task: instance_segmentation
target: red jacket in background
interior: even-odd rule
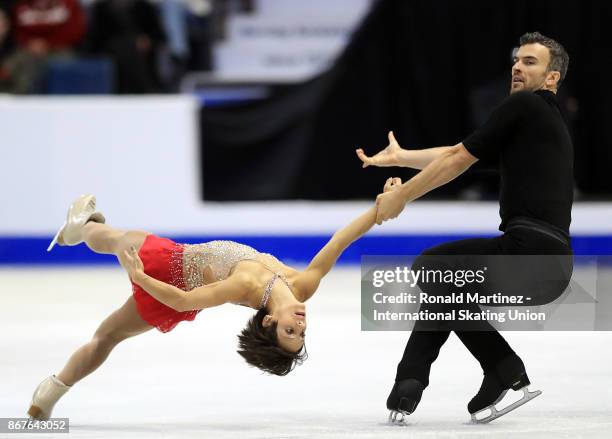
[[[69,49],[73,47],[83,38],[85,31],[85,16],[78,0],[18,0],[14,6],[13,10],[15,38],[18,45],[22,47],[27,45],[32,39],[44,39],[52,50]]]

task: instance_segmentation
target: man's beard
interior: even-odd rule
[[[532,86],[527,86],[525,82],[522,82],[523,86],[520,88],[515,89],[513,86],[514,83],[511,80],[510,94],[512,94],[516,92],[523,91],[534,92],[538,90],[545,90],[546,88],[546,78],[543,78],[541,82],[539,84]]]

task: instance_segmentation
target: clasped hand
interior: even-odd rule
[[[386,221],[397,217],[404,209],[406,202],[402,194],[398,189],[402,186],[401,178],[393,177],[386,180],[383,190],[383,193],[379,194],[376,199],[377,212],[376,223],[379,225]],[[364,168],[371,165],[381,167],[398,166],[399,155],[402,150],[395,138],[393,132],[389,132],[388,137],[389,141],[389,145],[384,149],[373,156],[368,157],[361,148],[356,150],[357,155],[362,162]]]

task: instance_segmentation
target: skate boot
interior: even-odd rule
[[[404,418],[415,411],[421,399],[423,391],[425,387],[421,382],[413,378],[409,378],[400,381],[396,381],[386,403],[387,407],[390,411],[389,418],[389,423],[394,424],[405,424]]]
[[[542,393],[540,390],[530,392],[528,388],[530,382],[525,370],[522,360],[515,354],[504,359],[492,370],[485,374],[480,388],[478,392],[468,404],[468,410],[471,414],[471,420],[475,423],[487,423],[504,415],[528,402]],[[523,392],[522,398],[502,408],[495,407],[504,397],[510,389]]]
[[[50,376],[40,383],[34,392],[30,406],[27,413],[31,418],[41,420],[48,420],[50,417],[55,404],[70,388],[54,376]]]
[[[85,224],[90,221],[101,223],[105,223],[105,218],[101,213],[95,211],[96,205],[96,200],[94,195],[82,195],[73,202],[70,206],[67,213],[67,219],[56,234],[47,251],[49,251],[57,244],[64,246],[73,246],[83,242],[82,232]]]

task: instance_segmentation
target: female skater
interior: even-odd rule
[[[239,354],[251,365],[271,374],[286,375],[306,358],[304,347],[306,324],[305,302],[315,293],[322,277],[328,273],[344,250],[373,226],[376,218],[376,207],[372,207],[334,235],[313,259],[304,271],[300,272],[284,264],[273,256],[232,241],[214,241],[195,245],[179,244],[143,231],[120,231],[105,224],[104,216],[97,211],[94,196],[86,195],[77,199],[69,208],[66,222],[58,232],[48,250],[56,244],[72,246],[84,242],[94,252],[115,255],[130,277],[133,293],[122,306],[103,321],[89,342],[77,350],[58,374],[48,377],[35,390],[28,414],[35,419],[48,419],[56,402],[76,383],[99,367],[117,344],[126,339],[143,333],[155,327],[162,332],[169,332],[181,321],[194,319],[200,310],[229,303],[247,306],[257,310],[239,336]],[[402,184],[398,179],[388,179],[384,191],[392,190]]]

